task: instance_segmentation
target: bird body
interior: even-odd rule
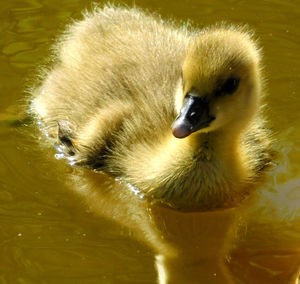
[[[85,20],[73,23],[60,39],[54,49],[54,65],[43,73],[41,84],[33,90],[32,112],[45,124],[49,132],[60,144],[66,156],[70,156],[76,164],[104,172],[131,184],[151,199],[158,201],[176,208],[209,210],[234,206],[244,198],[253,188],[271,162],[270,138],[261,115],[262,82],[259,49],[244,28],[219,26],[202,30],[192,29],[185,25],[181,26],[135,8],[130,9],[108,5],[85,15]]]

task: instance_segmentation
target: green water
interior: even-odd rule
[[[20,111],[28,95],[25,91],[34,79],[36,68],[49,56],[49,48],[66,24],[70,23],[72,18],[80,19],[82,9],[93,7],[90,1],[22,0],[2,0],[0,10],[1,19],[0,56],[0,258],[0,283],[155,283],[157,276],[154,262],[155,254],[145,242],[136,240],[134,226],[124,224],[117,218],[107,218],[108,212],[99,214],[89,202],[68,188],[60,171],[72,171],[60,161],[54,159],[54,150],[44,151],[38,148],[38,132],[25,123],[13,124],[16,117],[23,117]],[[181,21],[191,20],[194,25],[201,27],[222,21],[238,24],[248,24],[255,32],[260,45],[263,49],[266,83],[266,113],[274,133],[276,145],[280,152],[278,162],[280,166],[277,170],[278,180],[284,182],[300,176],[300,108],[300,2],[296,0],[252,1],[239,0],[197,1],[188,0],[176,1],[143,1],[135,0],[136,5],[159,13],[166,18],[171,17]],[[258,283],[286,283],[269,279]],[[130,6],[132,1],[123,1]]]

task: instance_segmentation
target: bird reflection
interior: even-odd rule
[[[82,196],[92,212],[126,226],[133,232],[133,236],[153,249],[156,255],[155,259],[159,283],[298,283],[300,260],[300,211],[299,207],[300,197],[300,179],[293,180],[279,186],[266,185],[250,198],[242,203],[239,207],[209,212],[184,212],[172,209],[156,203],[151,204],[136,191],[129,186],[114,179],[105,174],[91,171],[81,168],[75,168],[68,178],[68,182],[76,192]]]

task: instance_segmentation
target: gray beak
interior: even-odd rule
[[[209,115],[209,106],[208,102],[201,98],[193,96],[187,94],[184,100],[183,105],[178,116],[172,125],[172,131],[173,135],[177,138],[184,138],[188,136],[192,133],[201,129],[208,127],[215,117]]]

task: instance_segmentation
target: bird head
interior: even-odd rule
[[[242,129],[255,113],[258,107],[259,97],[261,87],[260,70],[259,62],[260,58],[259,50],[249,34],[241,29],[231,28],[219,28],[204,31],[191,40],[187,48],[185,57],[182,68],[182,76],[180,86],[175,98],[175,105],[178,115],[172,126],[172,131],[175,137],[180,138],[186,137],[193,133],[206,133],[223,129],[234,128],[238,128]]]

